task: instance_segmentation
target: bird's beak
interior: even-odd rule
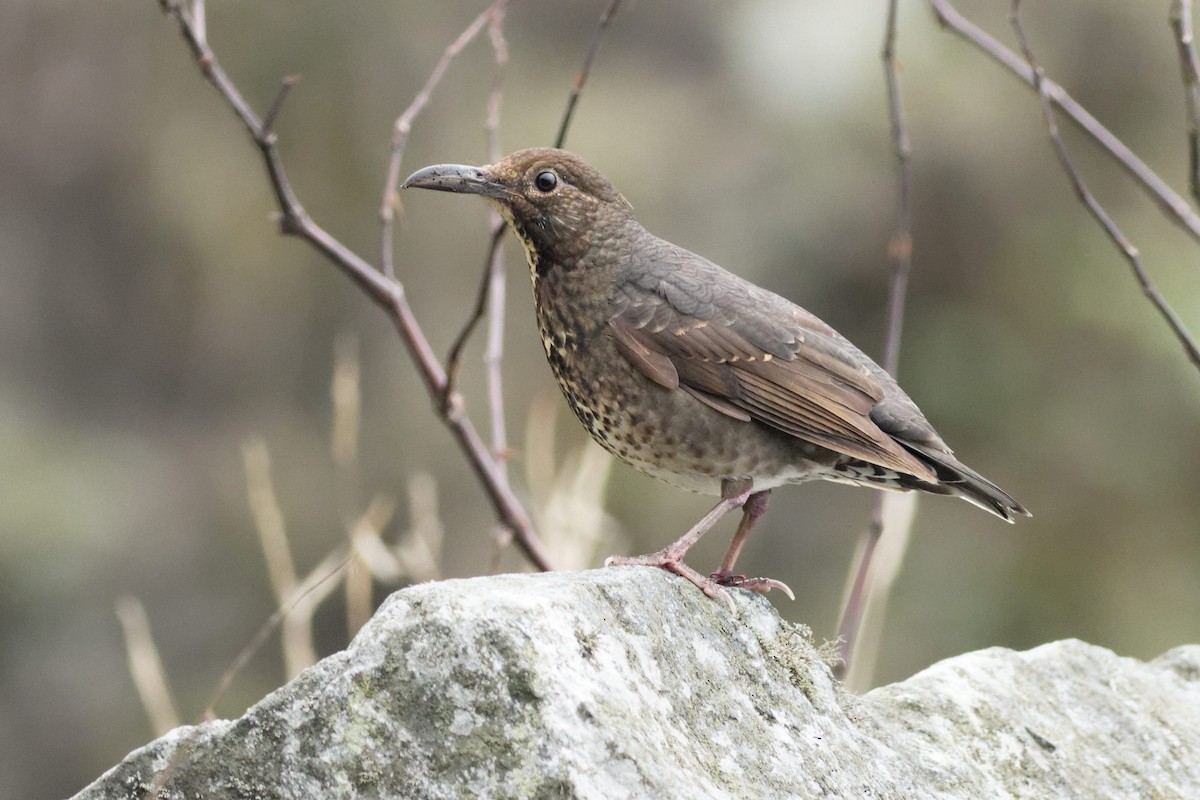
[[[441,191],[476,194],[497,199],[505,197],[509,192],[507,187],[493,179],[486,168],[465,165],[444,164],[426,167],[412,174],[404,181],[402,188],[423,188]]]

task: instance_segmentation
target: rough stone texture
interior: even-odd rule
[[[802,628],[782,622],[766,599],[736,591],[737,613],[656,569],[628,568],[576,573],[499,577],[421,585],[393,594],[346,651],[326,659],[256,705],[241,718],[179,729],[134,752],[76,797],[139,799],[158,777],[164,798],[1035,798],[1200,798],[1200,646],[1179,647],[1151,663],[1138,662],[1077,641],[1058,642],[1021,653],[996,648],[949,659],[901,683],[855,697],[838,687]]]

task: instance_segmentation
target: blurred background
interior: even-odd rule
[[[297,570],[304,574],[346,540],[345,523],[379,494],[397,502],[384,539],[402,537],[415,504],[436,504],[445,538],[438,569],[449,578],[527,567],[511,548],[496,559],[491,508],[442,425],[386,317],[305,244],[278,236],[257,153],[155,3],[10,0],[0,7],[0,753],[0,797],[69,795],[153,735],[129,674],[116,604],[125,595],[142,601],[181,717],[195,721],[226,668],[276,606],[247,496],[243,442],[263,441]],[[1027,505],[1035,516],[1010,528],[961,501],[921,498],[911,548],[889,609],[875,682],[899,680],[947,656],[994,645],[1021,649],[1072,636],[1145,660],[1200,636],[1200,376],[1135,285],[1127,265],[1075,199],[1052,154],[1033,93],[938,25],[924,3],[903,3],[899,48],[914,155],[914,262],[900,380],[961,457]],[[648,228],[806,306],[879,358],[896,187],[880,59],[885,4],[830,0],[669,3],[640,0],[617,15],[582,99],[568,144],[610,176]],[[302,75],[276,126],[299,197],[319,223],[372,262],[379,251],[378,211],[392,122],[419,90],[444,47],[488,4],[367,0],[345,3],[212,2],[209,38],[229,73],[261,112],[285,74]],[[537,340],[522,254],[509,241],[505,371],[514,485],[552,528],[547,485],[565,473],[605,503],[604,540],[597,546],[555,542],[565,560],[599,565],[607,547],[645,553],[670,541],[711,505],[617,465],[603,485],[603,460],[585,457],[583,474],[564,471],[590,443],[559,398]],[[1044,67],[1182,194],[1188,187],[1183,96],[1165,3],[1066,0],[1030,7],[1026,24]],[[773,599],[782,614],[833,639],[847,570],[874,497],[863,489],[816,484],[778,491],[740,566],[787,581],[798,600]],[[514,0],[504,25],[510,50],[500,134],[503,151],[552,142],[568,89],[607,1]],[[487,241],[485,204],[427,193],[405,196],[396,260],[411,302],[439,354],[446,351],[471,305]],[[1092,146],[1067,128],[1067,140],[1089,185],[1142,252],[1148,269],[1193,331],[1200,329],[1200,250]],[[490,46],[482,36],[454,63],[414,128],[401,174],[431,163],[487,161],[483,122],[494,70]],[[339,342],[356,342],[362,415],[352,482],[330,455],[331,382]],[[274,639],[241,672],[217,713],[234,717],[285,679]],[[323,655],[346,645],[345,600],[335,594],[315,614],[316,649]],[[1006,0],[960,0],[959,10],[1013,46]],[[487,433],[479,336],[466,353],[468,412]],[[728,541],[728,524],[693,551],[698,569],[714,566]]]

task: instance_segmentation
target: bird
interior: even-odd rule
[[[646,230],[636,219],[631,205],[602,174],[577,154],[554,148],[530,148],[487,165],[438,164],[415,171],[401,186],[483,196],[497,208],[527,254],[539,333],[548,363],[571,409],[600,446],[640,472],[686,490],[720,498],[710,511],[673,543],[649,555],[609,558],[605,564],[659,567],[687,579],[709,596],[731,600],[725,587],[793,594],[781,580],[735,574],[734,567],[750,532],[767,509],[770,492],[779,486],[819,479],[881,489],[922,492],[960,497],[1008,522],[1029,512],[1001,488],[960,462],[895,379],[836,330],[802,307]],[[740,507],[742,516],[719,568],[706,576],[684,562],[689,549],[726,514]]]

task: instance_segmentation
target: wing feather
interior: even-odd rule
[[[642,274],[636,283],[624,283],[614,297],[614,314],[608,325],[621,353],[641,372],[665,389],[683,389],[731,419],[758,421],[795,437],[862,460],[936,482],[936,473],[878,425],[871,412],[885,399],[886,389],[870,360],[821,321],[781,297],[740,280],[708,262],[682,262],[655,278]],[[713,302],[714,277],[730,290],[723,304]]]

